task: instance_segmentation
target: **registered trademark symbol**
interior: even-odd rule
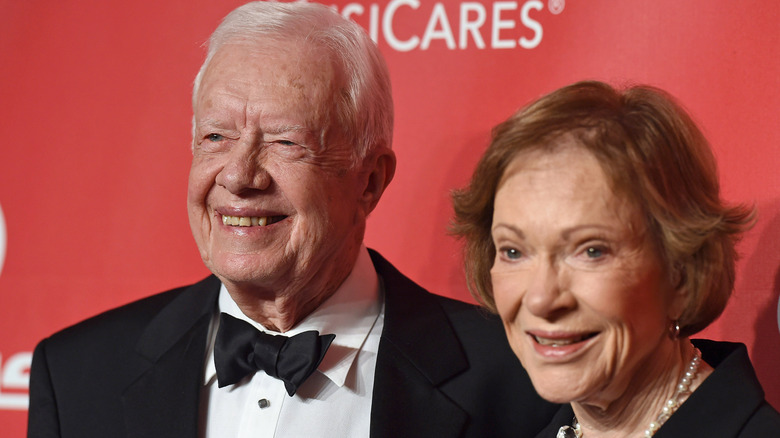
[[[557,15],[561,13],[564,10],[565,6],[565,0],[549,0],[548,5],[548,9],[552,14]]]

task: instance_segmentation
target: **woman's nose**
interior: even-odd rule
[[[565,274],[554,262],[548,261],[543,261],[533,268],[523,300],[523,304],[531,314],[541,318],[550,319],[573,308],[576,304],[574,298],[564,285],[564,280]]]

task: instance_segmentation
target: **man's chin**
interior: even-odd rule
[[[247,285],[255,284],[260,287],[267,285],[271,286],[281,273],[287,272],[287,269],[281,265],[280,260],[276,260],[265,255],[257,254],[232,254],[228,256],[221,256],[213,257],[205,263],[208,269],[218,277],[224,284]]]

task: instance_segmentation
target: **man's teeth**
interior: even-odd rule
[[[269,222],[269,217],[254,217],[238,216],[234,216],[222,215],[223,225],[238,226],[242,227],[257,226],[266,226]]]
[[[542,345],[556,347],[569,345],[580,342],[590,337],[590,335],[583,335],[578,337],[573,338],[559,339],[561,338],[556,339],[542,338],[544,337],[534,336],[535,341]]]

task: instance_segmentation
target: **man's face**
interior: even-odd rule
[[[370,209],[363,197],[368,172],[351,167],[352,145],[340,142],[341,132],[332,126],[341,73],[321,50],[291,42],[261,44],[235,44],[223,46],[216,54],[204,74],[195,105],[195,126],[193,158],[188,184],[188,209],[191,228],[204,262],[230,289],[238,288],[272,296],[319,288],[333,291],[350,272],[363,236],[366,216]]]

